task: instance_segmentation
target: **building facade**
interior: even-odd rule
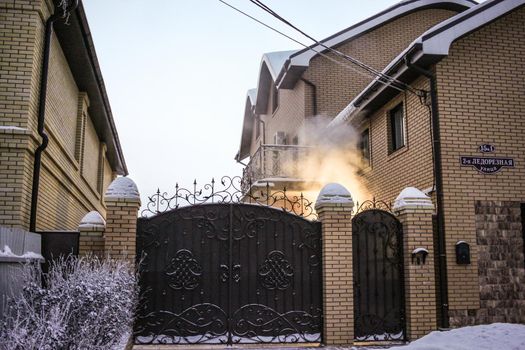
[[[127,171],[124,159],[82,3],[69,2],[69,18],[62,18],[60,1],[42,0],[0,1],[0,225],[30,230],[32,193],[37,185],[38,193],[34,231],[76,231],[83,216],[90,211],[97,211],[105,217],[106,209],[103,198],[107,187],[117,175],[126,175]],[[39,184],[35,184],[34,174],[35,151],[43,143],[38,128],[39,120],[43,117],[44,132],[50,140],[42,155],[38,172]],[[47,79],[43,82],[43,62],[47,48],[49,53]],[[52,28],[49,45],[46,49],[46,26]],[[45,97],[45,112],[38,101]],[[44,97],[40,89],[44,84],[47,90]],[[51,24],[52,14],[58,15]]]
[[[244,177],[253,183],[265,179],[271,179],[276,186],[294,186],[300,189],[304,180],[309,180],[288,165],[298,158],[306,156],[308,151],[303,146],[308,143],[302,130],[309,118],[320,116],[334,118],[373,78],[353,69],[349,69],[349,64],[336,53],[325,50],[320,44],[308,49],[263,54],[257,88],[250,90],[247,95],[240,148],[236,158],[240,162],[250,157],[250,162],[246,168]],[[434,25],[472,6],[471,1],[403,1],[369,18],[323,40],[323,44],[365,62],[375,69],[381,70],[418,36]]]
[[[247,169],[249,177],[257,148],[287,136],[285,144],[295,144],[296,133],[309,116],[320,114],[336,116],[329,126],[351,125],[359,136],[356,142],[361,152],[361,165],[357,175],[370,194],[387,202],[393,202],[404,188],[415,187],[431,197],[434,207],[433,245],[428,247],[429,258],[435,266],[436,321],[432,329],[496,322],[525,323],[525,157],[524,50],[525,2],[521,0],[490,0],[480,4],[465,3],[463,9],[430,9],[428,1],[402,2],[398,6],[422,6],[425,10],[417,10],[345,41],[339,46],[328,39],[326,44],[373,66],[392,79],[385,84],[384,78],[368,79],[333,64],[326,57],[310,50],[311,59],[300,68],[292,64],[299,53],[291,53],[276,70],[275,80],[261,78],[257,91],[251,91],[247,99],[242,140],[238,160],[251,156]],[[276,91],[261,97],[261,81],[276,85]],[[266,141],[257,139],[262,133],[251,120],[260,120],[266,131]],[[417,246],[407,246],[404,253],[411,252]],[[272,102],[272,96],[279,96],[278,105]],[[262,171],[254,178],[265,179]],[[268,60],[263,58],[261,73]],[[284,132],[272,141],[277,131]],[[289,76],[298,76],[295,83]],[[407,37],[400,38],[401,33],[408,33]],[[265,107],[257,107],[260,101]]]

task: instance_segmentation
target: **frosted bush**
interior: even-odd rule
[[[24,281],[24,288],[20,295],[10,301],[3,321],[0,325],[0,350],[45,350],[68,349],[74,350],[117,349],[127,335],[131,334],[134,313],[137,303],[138,292],[136,275],[133,267],[129,262],[107,259],[99,259],[95,257],[79,258],[72,257],[52,263],[49,273],[45,274],[41,282],[39,265],[27,264],[22,267],[20,276]]]

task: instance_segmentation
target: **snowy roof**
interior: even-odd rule
[[[367,32],[405,15],[420,10],[431,8],[440,8],[461,11],[472,7],[478,3],[470,0],[406,0],[398,3],[373,16],[368,18],[321,41],[324,46],[332,47],[336,47]],[[326,51],[325,47],[316,44],[301,50],[291,55],[289,60],[285,64],[284,69],[280,72],[279,77],[276,82],[279,87],[289,89],[294,87],[296,82],[309,65],[312,58],[318,55],[318,52]]]
[[[297,52],[297,50],[290,50],[286,51],[282,51],[265,53],[262,59],[262,63],[266,64],[270,73],[272,77],[273,81],[276,81],[278,75],[281,71],[283,67],[285,62],[289,59],[291,55]]]
[[[249,100],[253,107],[254,106],[256,102],[257,90],[258,89],[254,88],[247,91],[247,96],[249,99]]]
[[[477,30],[504,15],[524,5],[525,0],[488,0],[450,18],[429,29],[414,41],[402,52],[384,68],[383,72],[399,80],[408,81],[414,77],[414,73],[407,67],[405,61],[406,57],[410,57],[411,63],[423,66],[437,62],[449,54],[449,50],[452,43],[468,34]],[[382,104],[384,99],[388,99],[398,92],[381,83],[376,78],[341,111],[331,123],[332,126],[345,121],[351,121],[360,116],[369,113]]]

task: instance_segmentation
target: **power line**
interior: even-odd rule
[[[318,45],[344,59],[347,60],[380,79],[391,84],[396,84],[397,86],[407,90],[419,96],[421,95],[421,91],[413,88],[407,84],[393,77],[383,73],[353,57],[331,47],[327,46],[314,38],[281,16],[259,0],[249,0],[249,1],[292,28],[314,42]]]
[[[338,60],[317,50],[312,47],[301,42],[278,30],[271,26],[261,21],[232,5],[223,0],[217,0],[220,2],[236,11],[260,24],[273,31],[302,46],[333,62],[351,70],[363,76],[369,77],[371,75],[366,73],[361,70],[357,69],[353,66],[344,62]],[[378,77],[378,82],[397,90],[403,93],[404,89],[395,85],[392,85],[390,80],[384,81],[384,78]]]

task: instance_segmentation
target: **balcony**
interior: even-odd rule
[[[267,186],[269,182],[276,186],[292,189],[299,186],[305,182],[304,173],[301,173],[300,161],[307,158],[311,147],[306,146],[288,145],[261,145],[251,158],[249,162],[243,171],[243,176],[241,186],[243,192],[247,192],[254,186]]]

